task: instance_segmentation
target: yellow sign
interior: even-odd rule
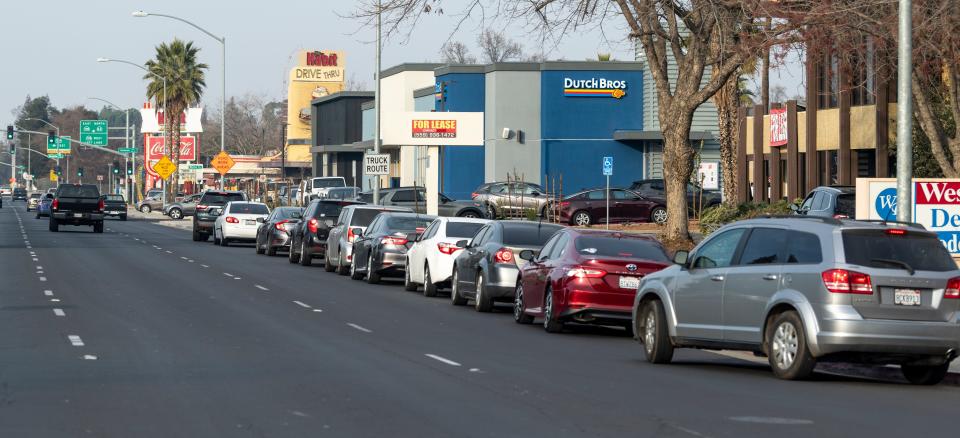
[[[217,170],[222,176],[228,173],[231,168],[235,166],[235,161],[230,155],[223,151],[221,151],[218,155],[213,158],[211,162],[211,166]]]
[[[58,177],[54,169],[51,169],[49,174],[49,178],[51,182],[56,182],[58,181]]]
[[[157,163],[153,165],[153,169],[161,178],[165,180],[169,178],[172,173],[176,170],[176,166],[167,156],[163,156]]]
[[[295,153],[297,149],[304,149],[309,158],[309,141],[311,137],[311,100],[343,91],[345,78],[345,55],[343,51],[311,50],[303,50],[298,55],[298,62],[290,71],[288,84],[287,111],[288,128],[287,133],[288,142],[287,146],[288,153]]]

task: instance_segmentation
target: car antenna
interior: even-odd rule
[[[883,221],[881,223],[884,227],[885,225],[886,227],[889,216],[893,211],[892,207],[891,209],[887,210],[889,211],[884,215]]]

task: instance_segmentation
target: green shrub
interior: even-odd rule
[[[752,218],[764,215],[786,215],[791,213],[790,202],[781,200],[773,203],[746,203],[733,207],[724,204],[704,210],[701,216],[700,225],[701,232],[706,235],[728,223]]]

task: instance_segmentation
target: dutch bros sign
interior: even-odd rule
[[[913,221],[922,225],[928,230],[935,233],[951,254],[960,257],[960,179],[914,179],[912,195]],[[857,178],[857,219],[896,220],[898,204],[895,179],[887,178]],[[860,199],[863,194],[867,194],[867,199]]]

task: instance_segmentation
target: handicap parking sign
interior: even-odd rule
[[[603,157],[602,172],[604,176],[611,176],[613,173],[613,156],[606,156],[608,157]]]

